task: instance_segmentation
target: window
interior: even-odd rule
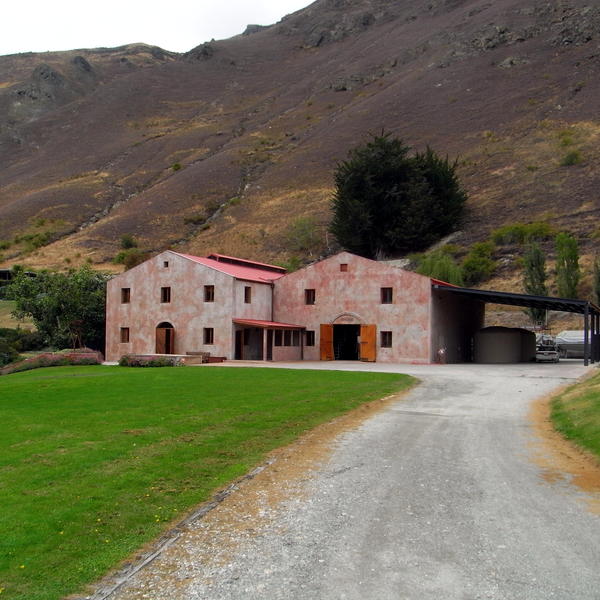
[[[340,266],[340,271],[343,272],[347,272],[348,270],[348,264],[346,263],[341,263]]]
[[[120,342],[123,343],[129,343],[130,331],[131,330],[127,327],[121,327],[120,330]]]
[[[210,345],[214,344],[214,328],[204,328],[203,332],[204,344],[206,345]]]
[[[163,263],[163,267],[166,268],[170,267],[169,266],[169,262],[168,261],[164,261]]]
[[[291,346],[292,344],[292,331],[290,330],[285,330],[284,333],[284,346]]]
[[[305,332],[306,336],[306,346],[315,346],[315,331],[307,331]]]
[[[382,348],[391,348],[392,346],[392,332],[390,331],[381,331],[380,334],[380,344]]]
[[[389,287],[382,287],[381,290],[381,303],[384,304],[392,304],[393,302],[393,288]]]
[[[171,301],[171,288],[169,287],[161,287],[161,303],[170,303]]]
[[[274,345],[277,346],[282,346],[282,340],[283,334],[282,330],[275,330],[274,341]]]
[[[131,292],[130,288],[121,288],[121,303],[130,303]]]
[[[204,302],[214,302],[214,285],[205,285],[204,288]]]
[[[299,346],[300,344],[300,331],[296,330],[295,330],[293,331],[292,332],[292,346]]]
[[[251,299],[252,289],[250,286],[245,286],[244,291],[244,302],[247,303],[251,303]]]
[[[308,305],[314,305],[316,300],[316,296],[315,289],[305,289],[305,304]]]

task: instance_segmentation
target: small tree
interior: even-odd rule
[[[525,292],[532,295],[543,296],[547,295],[546,279],[545,256],[538,243],[534,243],[528,246],[524,256],[524,281],[523,281]],[[530,308],[526,310],[534,322],[539,325],[545,323],[546,317],[546,310],[539,308]]]
[[[8,287],[7,296],[17,302],[13,315],[18,318],[31,317],[37,329],[44,337],[47,344],[56,348],[89,346],[104,351],[105,304],[106,282],[109,276],[93,271],[88,265],[76,270],[72,270],[67,273],[41,272],[33,278],[20,272]]]
[[[348,250],[369,258],[423,249],[458,227],[467,196],[460,186],[456,175],[456,164],[441,158],[431,149],[409,156],[409,149],[402,141],[387,134],[382,134],[351,150],[347,160],[338,165],[334,175],[335,191],[332,203],[333,217],[330,228],[340,244]]]
[[[496,263],[492,258],[495,248],[494,242],[479,242],[473,244],[469,252],[463,261],[462,266],[464,284],[468,286],[475,285],[491,277],[496,268]]]
[[[559,296],[566,298],[576,298],[578,285],[581,278],[581,271],[579,265],[579,254],[577,240],[567,233],[558,233],[555,239],[556,249],[556,282]]]

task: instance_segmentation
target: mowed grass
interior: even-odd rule
[[[0,599],[50,600],[78,591],[184,515],[191,508],[209,498],[215,490],[249,471],[271,450],[296,438],[300,433],[368,401],[392,394],[411,385],[414,379],[403,375],[348,372],[231,368],[190,368],[135,369],[105,366],[44,368],[0,378],[0,404],[2,428],[0,439]]]
[[[594,454],[600,459],[600,372],[594,376],[576,385],[570,387],[552,401],[552,420],[556,429],[569,439]]]

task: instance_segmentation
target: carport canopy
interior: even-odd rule
[[[590,359],[594,362],[600,360],[600,307],[588,300],[570,299],[486,290],[482,290],[445,285],[441,283],[432,283],[432,288],[437,291],[457,295],[461,297],[479,300],[485,303],[517,306],[574,313],[584,315],[584,364],[587,365]]]

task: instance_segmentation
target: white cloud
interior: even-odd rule
[[[0,55],[22,52],[117,46],[129,43],[140,42],[160,46],[168,50],[183,52],[213,38],[222,39],[241,33],[247,24],[254,23],[266,25],[278,21],[286,14],[293,12],[310,4],[310,0],[184,0],[168,3],[163,0],[104,0],[94,3],[71,0],[34,0],[26,3],[9,3],[10,8],[4,7],[2,34],[0,38]]]

